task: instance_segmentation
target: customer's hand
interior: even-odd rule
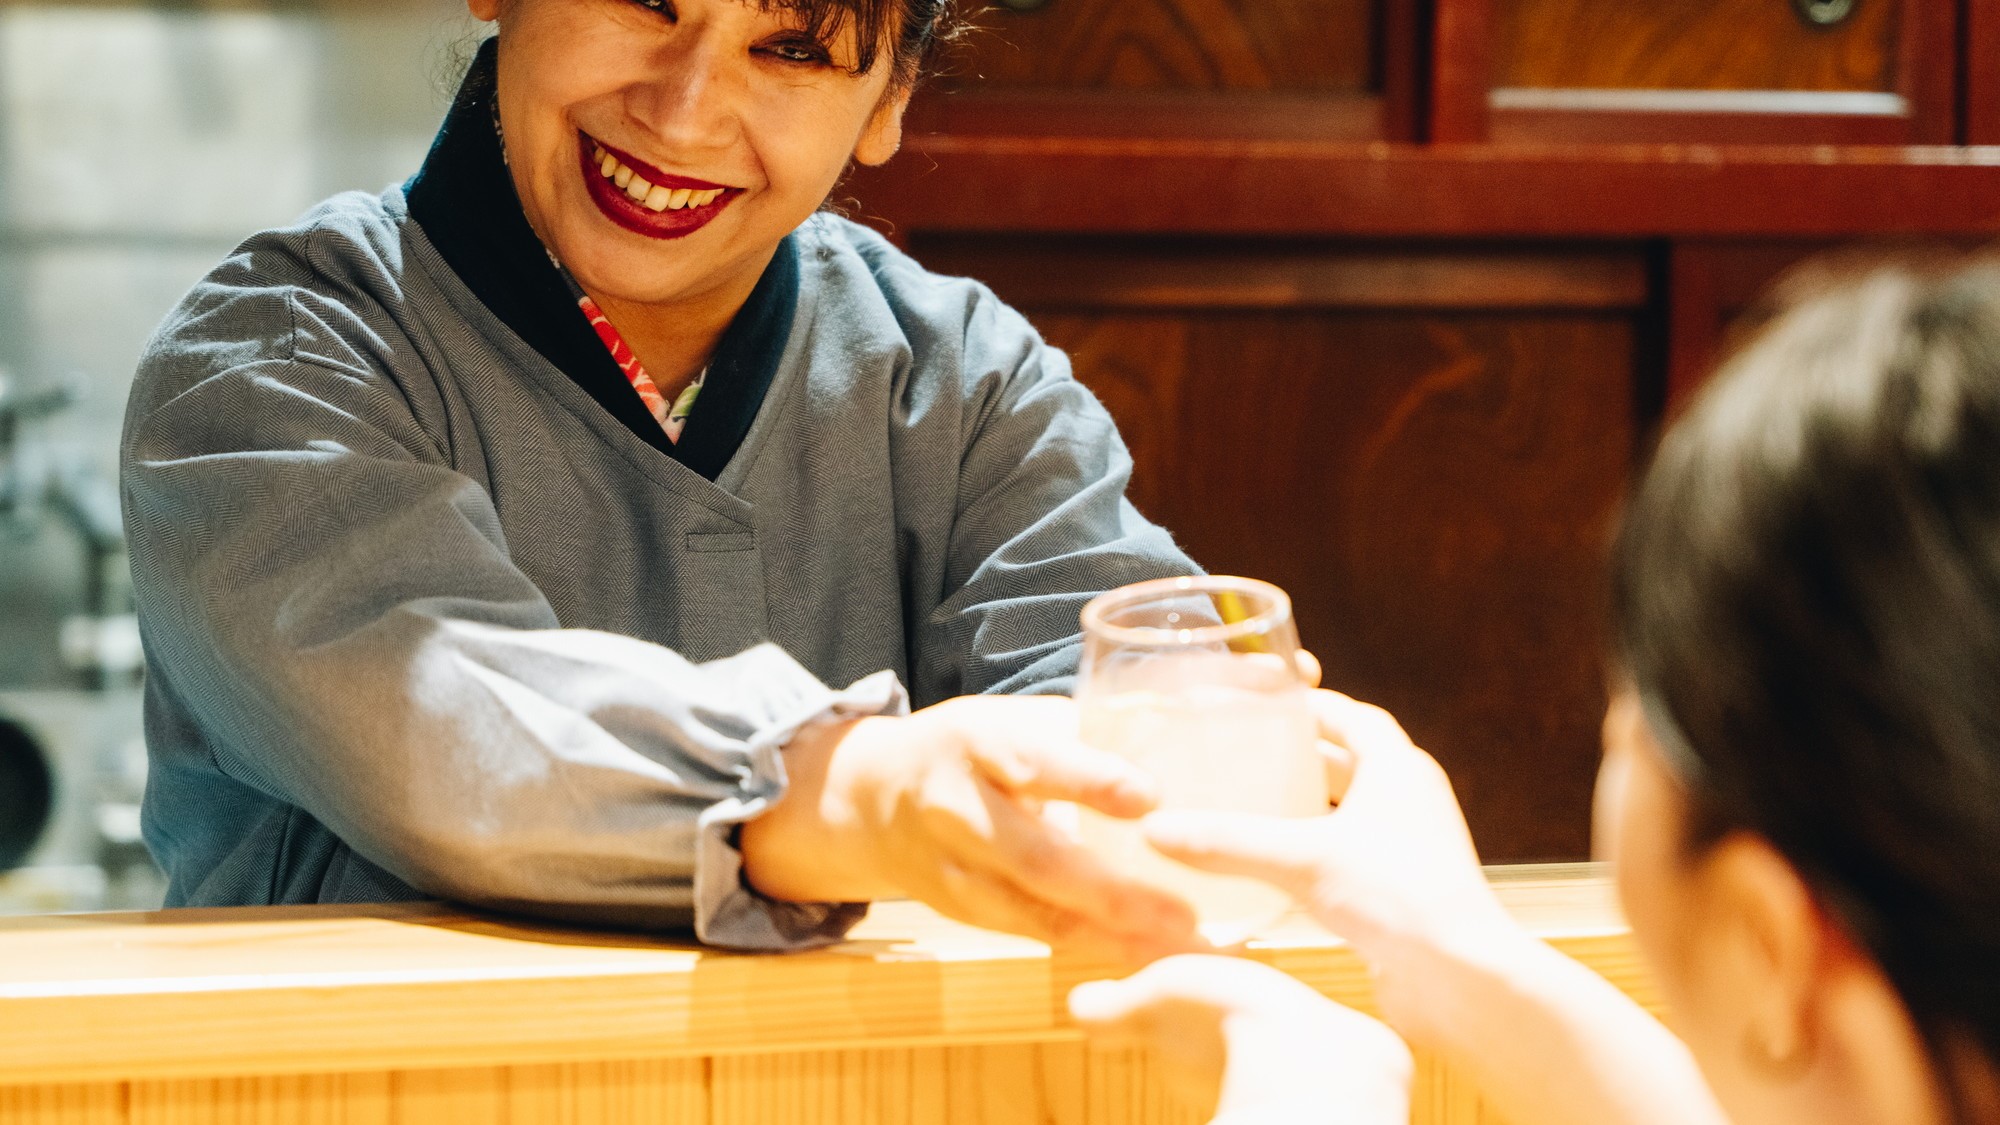
[[[1161,852],[1201,869],[1260,878],[1290,891],[1325,927],[1346,938],[1377,971],[1379,1000],[1392,1023],[1407,1033],[1416,1032],[1430,1012],[1421,987],[1434,956],[1517,945],[1524,935],[1502,908],[1485,879],[1465,821],[1444,772],[1430,756],[1416,747],[1388,712],[1327,690],[1311,695],[1329,760],[1330,787],[1339,807],[1323,817],[1288,819],[1222,813],[1158,812],[1146,819],[1146,836]]]
[[[1384,1025],[1332,1001],[1277,970],[1248,961],[1213,956],[1179,956],[1163,960],[1124,980],[1084,983],[1070,994],[1071,1013],[1095,1045],[1106,1048],[1139,1047],[1151,1050],[1161,1077],[1194,1105],[1215,1105],[1217,1125],[1277,1125],[1311,1121],[1363,1125],[1403,1125],[1408,1119],[1412,1061],[1406,1045]]]
[[[760,892],[776,898],[806,901],[852,901],[901,896],[915,897],[953,918],[1132,963],[1202,947],[1191,908],[1183,901],[1114,873],[1039,814],[1046,800],[1073,801],[1116,817],[1139,817],[1154,807],[1157,797],[1150,778],[1123,760],[1080,742],[1075,704],[1063,698],[965,697],[944,702],[904,718],[873,718],[805,730],[784,752],[791,787],[774,809],[743,827],[741,841],[746,877]]]

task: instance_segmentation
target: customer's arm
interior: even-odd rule
[[[1221,814],[1157,813],[1147,830],[1157,847],[1199,867],[1262,878],[1290,890],[1322,923],[1349,940],[1376,973],[1378,1000],[1388,1021],[1414,1045],[1433,1051],[1473,1079],[1504,1117],[1547,1125],[1697,1125],[1725,1120],[1685,1046],[1655,1019],[1596,974],[1529,935],[1507,914],[1486,882],[1450,784],[1434,760],[1414,746],[1388,713],[1324,691],[1315,695],[1324,734],[1338,756],[1340,806],[1328,816],[1292,821]]]

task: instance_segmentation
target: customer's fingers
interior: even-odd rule
[[[1323,738],[1315,744],[1324,766],[1327,791],[1330,803],[1337,805],[1343,800],[1352,784],[1358,759],[1350,748]]]
[[[1311,692],[1309,700],[1323,738],[1347,749],[1358,759],[1365,759],[1369,754],[1414,750],[1414,746],[1406,732],[1388,711],[1327,689]]]
[[[1321,818],[1276,818],[1242,813],[1174,810],[1151,814],[1141,823],[1147,840],[1156,850],[1190,866],[1222,874],[1245,876],[1270,883],[1300,897],[1312,886],[1328,859],[1321,833],[1315,830]]]
[[[1318,688],[1322,681],[1322,667],[1316,656],[1309,651],[1300,648],[1295,655],[1295,663],[1299,677],[1308,688]]]

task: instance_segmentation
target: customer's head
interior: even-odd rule
[[[2000,1058],[2000,263],[1829,268],[1789,284],[1774,321],[1733,358],[1663,443],[1628,513],[1615,560],[1614,612],[1623,682],[1607,720],[1598,839],[1617,866],[1625,908],[1683,1034],[1737,1121],[1921,1120],[1930,1112],[1960,1120],[1998,1121],[1993,1061]]]

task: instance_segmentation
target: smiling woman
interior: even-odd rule
[[[871,232],[819,210],[849,164],[890,159],[922,60],[948,18],[932,0],[757,6],[726,0],[471,0],[498,33],[481,48],[424,164],[403,187],[330,199],[289,228],[254,235],[189,294],[148,345],[129,408],[124,444],[127,521],[149,665],[147,839],[171,875],[170,905],[375,901],[437,896],[574,920],[693,930],[712,943],[778,949],[838,939],[870,898],[909,894],[972,922],[1134,955],[1187,946],[1194,931],[1186,905],[1105,871],[1035,815],[1042,799],[1073,799],[1122,817],[1151,807],[1148,781],[1080,744],[1067,700],[960,697],[1063,694],[1077,665],[1077,610],[1097,591],[1194,567],[1123,495],[1131,462],[1107,414],[1023,319],[974,282],[931,275]]]

